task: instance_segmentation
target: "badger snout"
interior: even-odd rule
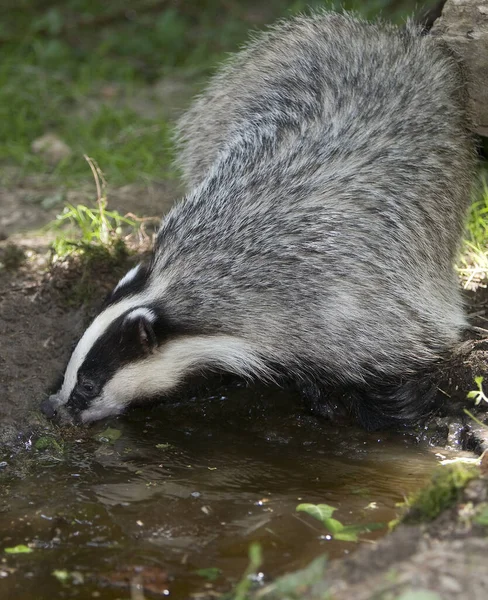
[[[57,415],[58,411],[57,409],[59,405],[59,401],[58,396],[55,394],[44,399],[41,403],[40,408],[42,413],[49,419],[54,419]]]
[[[80,415],[80,411],[73,411],[68,405],[63,403],[60,395],[59,393],[53,394],[43,400],[40,405],[40,410],[47,419],[55,421],[58,425],[80,425],[82,422]]]
[[[76,420],[63,405],[60,395],[58,394],[53,394],[46,398],[41,402],[40,409],[46,418],[50,420],[55,420],[59,424],[66,424],[75,422]]]

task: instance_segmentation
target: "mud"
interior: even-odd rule
[[[36,410],[40,401],[59,377],[73,344],[97,306],[131,264],[130,258],[117,264],[101,264],[92,269],[88,301],[76,291],[83,269],[76,260],[68,260],[52,267],[50,245],[55,234],[45,230],[45,226],[61,211],[59,204],[46,206],[42,201],[58,194],[60,203],[67,202],[89,204],[93,202],[93,187],[88,185],[83,189],[61,194],[50,186],[48,179],[28,178],[18,189],[0,188],[0,230],[4,239],[0,242],[0,263],[8,263],[5,256],[17,247],[25,255],[18,268],[0,268],[0,409],[0,444],[20,437],[34,426],[46,426]],[[180,192],[177,182],[166,182],[145,187],[130,185],[110,191],[110,208],[125,214],[135,210],[140,217],[162,215],[167,211]]]

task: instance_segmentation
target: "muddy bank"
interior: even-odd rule
[[[88,304],[80,303],[79,294],[83,292],[79,288],[82,272],[73,265],[71,272],[61,266],[52,272],[46,271],[47,254],[38,254],[30,248],[23,247],[25,264],[14,271],[3,270],[0,274],[0,337],[2,341],[0,351],[0,420],[2,424],[0,431],[0,444],[20,439],[34,428],[46,427],[46,423],[38,413],[39,403],[58,378],[68,357],[74,341],[81,332],[93,308],[108,291],[125,269],[122,265],[106,274],[106,279],[97,282],[91,290],[93,298]],[[4,246],[3,254],[11,252],[11,246]]]
[[[37,410],[41,400],[58,379],[68,358],[73,344],[104,297],[138,257],[127,257],[120,260],[95,262],[87,268],[75,259],[52,266],[50,244],[55,234],[43,229],[61,210],[64,202],[89,205],[93,203],[93,184],[71,191],[54,190],[48,179],[30,177],[14,189],[0,187],[0,341],[0,444],[20,439],[34,429],[48,426]],[[142,217],[160,216],[166,212],[181,192],[177,182],[169,182],[147,186],[129,185],[110,191],[110,208],[124,214],[135,211]]]

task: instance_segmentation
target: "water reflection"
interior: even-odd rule
[[[148,595],[156,593],[182,599],[204,588],[205,580],[195,571],[210,567],[221,569],[222,575],[213,585],[227,590],[246,567],[249,542],[258,540],[263,547],[266,576],[274,576],[305,565],[321,552],[336,557],[356,549],[353,543],[331,541],[319,522],[294,510],[300,502],[327,503],[338,507],[337,518],[345,523],[389,522],[395,515],[395,504],[425,481],[436,462],[430,449],[404,434],[367,434],[345,425],[332,425],[301,412],[290,394],[237,388],[221,390],[205,400],[193,399],[136,413],[110,423],[122,432],[114,444],[97,442],[93,435],[108,425],[81,432],[79,441],[68,442],[63,455],[48,451],[36,454],[36,463],[21,478],[13,477],[3,488],[4,507],[0,517],[0,540],[3,548],[29,542],[35,547],[32,554],[9,556],[3,559],[0,593],[1,598],[48,599],[71,597],[87,598],[103,589],[103,598],[128,597],[127,582],[134,577],[141,577]],[[77,581],[61,582],[52,574],[55,569],[79,574]],[[377,531],[363,537],[373,539],[383,534]]]

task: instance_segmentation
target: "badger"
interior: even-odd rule
[[[288,19],[257,35],[219,70],[176,126],[179,163],[187,192],[161,222],[150,260],[133,268],[121,279],[79,341],[69,361],[60,390],[42,402],[43,413],[73,423],[87,423],[122,412],[134,403],[171,396],[196,374],[227,373],[276,385],[297,384],[317,407],[341,404],[367,428],[411,422],[423,414],[436,388],[425,373],[454,347],[467,323],[454,266],[460,246],[473,176],[475,159],[461,66],[440,40],[423,35],[411,21],[401,28],[382,22],[369,23],[351,15],[317,12]]]

